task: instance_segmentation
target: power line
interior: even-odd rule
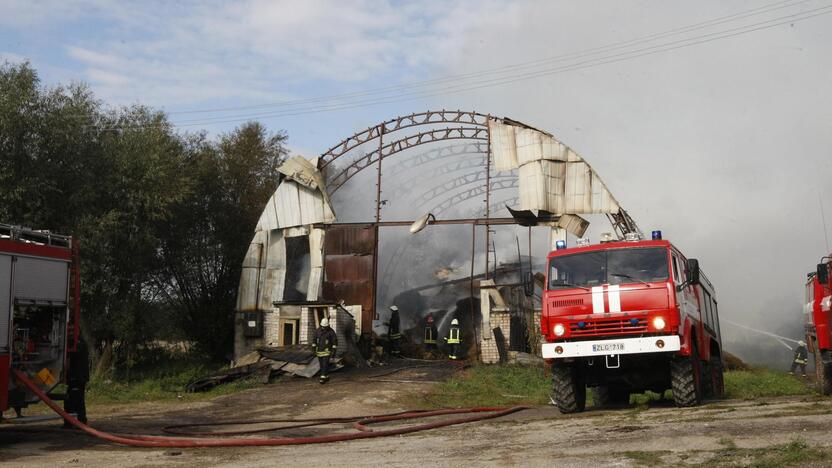
[[[448,82],[459,81],[481,76],[505,73],[510,71],[541,66],[550,63],[589,56],[659,39],[706,28],[712,26],[799,5],[814,0],[786,0],[765,5],[733,14],[624,41],[611,43],[574,52],[562,54],[541,59],[493,68],[481,71],[447,76],[434,79],[408,82],[362,91],[310,98],[290,100],[273,103],[243,106],[177,111],[171,111],[167,114],[186,114],[211,113],[290,106],[324,101],[345,99],[392,92],[403,89],[425,87]]]
[[[180,127],[238,122],[261,118],[284,117],[351,109],[375,105],[400,102],[503,85],[526,80],[623,61],[738,36],[782,25],[806,20],[815,17],[831,13],[832,5],[822,7],[816,8],[747,25],[678,40],[643,48],[574,63],[567,65],[504,77],[478,81],[471,84],[461,84],[443,87],[434,90],[414,91],[397,95],[381,97],[375,99],[292,109],[282,111],[243,115],[211,117],[171,124]],[[139,128],[153,125],[134,125]],[[130,128],[131,126],[110,128]]]
[[[197,125],[214,122],[221,123],[239,121],[226,119],[240,119],[247,120],[252,118],[300,115],[295,112],[312,113],[335,110],[341,110],[342,106],[347,109],[369,105],[389,103],[478,89],[517,82],[539,77],[587,68],[603,64],[613,63],[717,40],[740,35],[808,18],[816,15],[797,19],[799,16],[819,11],[832,9],[832,5],[827,6],[731,29],[678,40],[670,42],[574,63],[558,67],[517,74],[512,76],[482,80],[469,84],[460,84],[443,87],[435,90],[413,91],[393,96],[379,98],[375,101],[361,101],[308,108],[301,108],[275,112],[209,117],[193,121],[184,121],[181,125]],[[784,20],[789,20],[763,27],[755,27],[769,23]],[[832,12],[827,10],[824,14]]]

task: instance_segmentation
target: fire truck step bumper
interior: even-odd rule
[[[655,336],[635,338],[608,339],[588,341],[552,343],[542,344],[542,358],[551,359],[611,355],[619,355],[664,352],[674,352],[680,350],[680,340],[678,335],[669,335],[665,336]]]

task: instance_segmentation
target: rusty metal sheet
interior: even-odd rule
[[[323,299],[334,301],[343,301],[349,305],[361,305],[362,334],[371,332],[374,314],[373,293],[373,272],[375,263],[373,254],[376,240],[376,231],[372,225],[353,225],[351,226],[328,226],[324,238],[324,268]]]
[[[326,257],[326,277],[329,282],[349,282],[358,279],[372,279],[373,270],[373,259],[372,255],[353,256],[351,255],[334,255]]]
[[[374,251],[375,231],[372,224],[366,225],[352,225],[348,226],[338,225],[328,226],[326,230],[325,243],[324,251],[326,255],[356,255],[367,254],[372,255]]]

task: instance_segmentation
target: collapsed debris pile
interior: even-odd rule
[[[234,367],[197,380],[187,385],[187,390],[191,392],[200,392],[209,390],[219,385],[249,377],[256,377],[259,382],[266,384],[271,380],[282,375],[288,375],[307,378],[311,378],[319,372],[320,367],[312,345],[299,344],[290,346],[275,348],[260,348],[240,358]],[[344,365],[344,357],[334,357],[330,362],[330,371],[341,369]]]

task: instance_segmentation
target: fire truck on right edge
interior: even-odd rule
[[[645,240],[635,233],[628,233],[623,241],[613,241],[611,235],[599,244],[591,246],[586,239],[579,239],[575,248],[566,248],[565,241],[558,241],[557,249],[549,254],[540,330],[546,341],[542,346],[542,356],[552,363],[554,400],[562,413],[584,411],[587,387],[593,388],[595,405],[628,404],[631,394],[649,390],[661,394],[671,388],[676,406],[695,406],[705,397],[720,397],[724,394],[723,375],[723,355],[716,298],[713,286],[701,272],[697,260],[685,258],[677,248],[662,238],[660,231],[654,231],[651,240]]]
[[[804,321],[806,332],[806,339],[809,350],[814,353],[817,386],[820,393],[824,395],[832,394],[832,327],[830,327],[830,318],[832,306],[832,275],[830,269],[832,254],[822,258],[815,272],[809,274],[806,283],[806,298],[804,312]]]

